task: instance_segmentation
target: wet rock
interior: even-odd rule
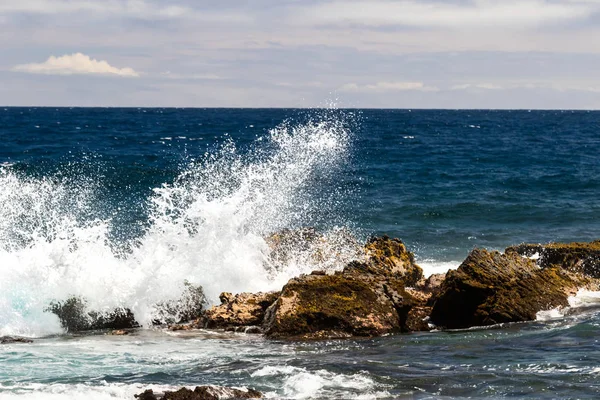
[[[522,257],[514,251],[503,254],[475,248],[457,270],[449,271],[435,299],[431,315],[432,322],[439,326],[451,329],[490,325],[500,323],[535,320],[537,312],[568,305],[567,296],[576,293],[577,289],[590,283],[590,280],[561,268],[551,266],[542,269],[537,266],[535,261]]]
[[[563,268],[569,271],[578,273],[595,278],[600,278],[600,240],[587,243],[551,243],[543,245],[539,244],[522,244],[510,247],[506,249],[505,253],[515,253],[525,257],[534,257],[539,268],[558,267]]]
[[[0,336],[0,344],[4,344],[23,343],[31,343],[34,341],[32,340],[27,338],[19,337],[6,336],[2,336],[1,338]]]
[[[266,335],[275,338],[289,337],[314,338],[360,336],[366,337],[377,336],[392,332],[401,332],[426,329],[427,325],[420,320],[426,317],[427,309],[411,316],[410,311],[416,306],[424,306],[429,297],[406,287],[416,285],[422,278],[422,269],[415,264],[413,256],[401,241],[384,236],[380,238],[373,238],[364,246],[364,258],[351,262],[342,270],[329,275],[319,272],[294,278],[285,285],[278,299],[267,311],[263,325]]]
[[[182,388],[174,392],[168,391],[161,393],[155,393],[150,389],[134,396],[140,400],[209,400],[232,399],[244,399],[263,398],[262,393],[252,389],[244,390],[221,387],[213,386],[198,386],[193,390],[186,388]]]
[[[59,317],[61,325],[69,332],[76,332],[89,330],[112,329],[127,329],[139,327],[132,313],[129,309],[123,308],[117,309],[109,313],[101,313],[94,311],[87,311],[86,302],[79,298],[73,297],[61,302],[52,302],[45,311],[51,312],[55,314]]]
[[[313,338],[318,337],[360,336],[367,337],[408,330],[406,326],[407,315],[416,301],[404,288],[404,281],[376,274],[367,273],[353,265],[338,273],[331,275],[305,275],[290,280],[284,287],[279,298],[267,311],[263,327],[267,335],[274,338],[291,337]]]
[[[198,285],[194,285],[186,280],[184,283],[184,291],[179,299],[160,303],[155,306],[156,314],[155,325],[181,323],[192,321],[202,316],[204,309],[208,303],[202,287]]]
[[[108,331],[107,335],[116,336],[120,336],[129,335],[130,332],[126,330],[113,330],[109,332]]]
[[[204,317],[204,323],[206,328],[216,328],[249,327],[261,325],[268,307],[272,305],[279,296],[279,292],[259,293],[243,293],[235,295],[225,292],[220,295],[221,305],[215,306],[205,312]],[[257,329],[250,329],[251,333]]]

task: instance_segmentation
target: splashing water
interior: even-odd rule
[[[273,268],[268,257],[270,249],[264,237],[278,230],[317,223],[325,216],[332,228],[340,198],[349,192],[331,183],[349,155],[350,133],[345,119],[332,113],[302,124],[283,123],[255,141],[248,151],[242,153],[231,139],[211,153],[187,166],[173,182],[154,189],[154,194],[148,201],[148,226],[144,233],[126,246],[130,250],[122,255],[110,240],[111,219],[90,218],[99,200],[94,194],[97,183],[83,179],[75,180],[27,177],[8,166],[0,168],[0,273],[0,335],[36,336],[62,332],[57,317],[44,311],[51,300],[63,300],[73,296],[85,298],[90,309],[107,312],[117,307],[129,307],[140,323],[148,324],[157,316],[156,303],[178,299],[184,290],[184,282],[202,286],[208,298],[213,302],[221,291],[241,292],[278,289],[293,275],[320,267],[339,268],[340,251],[332,251],[337,259],[325,258],[290,257],[289,266]]]

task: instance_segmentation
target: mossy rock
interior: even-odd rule
[[[332,275],[309,275],[291,279],[283,289],[280,297],[267,311],[264,327],[267,335],[271,337],[319,337],[320,333],[327,332],[345,333],[354,336],[376,336],[392,332],[399,332],[403,330],[407,315],[414,301],[404,290],[402,281],[396,280],[387,280],[377,275],[367,276],[340,273]]]
[[[386,236],[376,237],[370,239],[365,246],[368,259],[366,263],[372,268],[375,273],[391,276],[403,280],[406,286],[415,286],[423,277],[423,271],[415,262],[413,253],[409,252],[401,240],[397,239],[392,239]]]
[[[449,271],[435,300],[431,315],[432,322],[439,326],[451,329],[490,325],[499,323],[535,320],[536,314],[540,311],[568,305],[567,297],[586,283],[586,279],[560,268],[552,267],[540,269],[533,260],[525,258],[514,252],[503,254],[475,248],[457,270]]]
[[[515,253],[525,257],[529,257],[538,256],[536,262],[539,267],[544,268],[555,267],[578,273],[594,278],[600,278],[600,240],[587,243],[574,242],[572,243],[551,243],[543,245],[539,244],[522,244],[510,247],[506,249],[505,253]]]

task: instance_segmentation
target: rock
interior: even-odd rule
[[[367,259],[366,264],[375,270],[374,272],[385,275],[394,276],[395,278],[403,280],[406,286],[415,286],[423,276],[423,270],[414,262],[414,255],[406,249],[405,245],[398,239],[391,239],[387,236],[371,238],[365,246],[365,251],[367,255]]]
[[[574,294],[578,288],[590,283],[590,279],[572,273],[564,269],[552,266],[542,269],[537,266],[535,261],[522,257],[515,252],[508,252],[504,254],[478,249],[474,249],[457,270],[448,272],[435,299],[431,315],[432,322],[439,326],[451,329],[490,325],[500,323],[535,320],[537,312],[568,305],[567,296]]]
[[[107,335],[118,336],[120,336],[129,335],[129,331],[123,330],[113,330],[109,332],[108,331]]]
[[[205,312],[204,317],[204,323],[206,328],[219,328],[248,327],[261,325],[268,307],[275,302],[279,295],[279,292],[271,292],[267,293],[258,293],[254,294],[248,293],[244,293],[233,295],[230,293],[223,293],[220,295],[221,305],[215,306]],[[254,332],[257,330],[252,328],[249,332]]]
[[[61,325],[69,332],[76,332],[88,330],[111,329],[127,329],[139,327],[132,313],[129,309],[123,308],[117,309],[109,313],[101,313],[93,311],[87,311],[86,301],[76,297],[72,297],[62,302],[52,302],[46,310],[55,314],[59,317]]]
[[[344,270],[329,274],[315,272],[292,279],[285,285],[278,299],[267,311],[263,325],[266,336],[274,338],[292,337],[309,338],[324,338],[356,336],[371,337],[389,333],[428,329],[426,322],[421,321],[426,318],[427,308],[411,314],[411,309],[418,306],[424,306],[430,295],[406,287],[416,285],[422,278],[422,269],[415,264],[413,256],[401,241],[385,237],[371,239],[364,248],[365,257],[360,260],[348,263]]]
[[[193,390],[185,388],[182,388],[174,392],[167,391],[161,394],[155,394],[150,388],[142,393],[135,395],[135,398],[142,400],[209,400],[232,399],[244,399],[263,398],[263,394],[253,389],[243,390],[213,386],[198,386]]]
[[[179,323],[182,323],[194,320],[202,316],[205,307],[208,303],[202,287],[197,285],[192,284],[186,280],[184,283],[184,291],[179,299],[160,303],[155,306],[156,312],[156,318],[154,322],[155,325]]]
[[[19,337],[5,336],[1,336],[0,339],[0,344],[4,344],[23,343],[31,343],[34,341],[32,340],[27,338]]]
[[[279,298],[267,311],[263,327],[267,336],[274,338],[290,337],[313,338],[359,336],[368,337],[409,330],[406,326],[407,315],[416,301],[410,294],[405,291],[403,281],[382,275],[366,273],[355,266],[349,266],[344,271],[331,275],[306,275],[290,280],[284,287]]]
[[[522,244],[510,247],[506,249],[505,253],[516,253],[525,257],[536,257],[536,263],[540,268],[559,267],[574,272],[595,278],[600,278],[600,241],[595,241],[588,243],[552,243],[544,245],[538,244]]]

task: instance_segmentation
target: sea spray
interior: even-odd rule
[[[131,308],[139,323],[147,325],[162,315],[155,305],[177,300],[184,291],[186,283],[203,287],[208,300],[215,301],[221,291],[241,292],[278,289],[293,275],[319,268],[337,269],[353,255],[353,249],[346,251],[338,233],[347,231],[334,226],[345,222],[338,212],[341,198],[349,193],[336,182],[336,174],[346,161],[349,153],[350,131],[344,115],[327,111],[301,124],[285,122],[260,137],[245,151],[240,151],[232,140],[227,140],[214,151],[189,164],[174,181],[155,188],[148,202],[148,224],[142,235],[125,244],[110,243],[111,219],[90,218],[101,201],[95,189],[103,183],[91,179],[33,178],[5,166],[0,175],[2,208],[0,223],[0,334],[38,336],[62,331],[56,317],[44,311],[51,302],[73,297],[84,299],[89,309],[107,313],[119,307]],[[284,228],[293,228],[322,222],[325,217],[332,230],[322,237],[334,244],[335,250],[319,258],[307,257],[300,251],[288,259],[287,265],[272,265],[265,236]],[[123,253],[114,249],[129,249]]]

